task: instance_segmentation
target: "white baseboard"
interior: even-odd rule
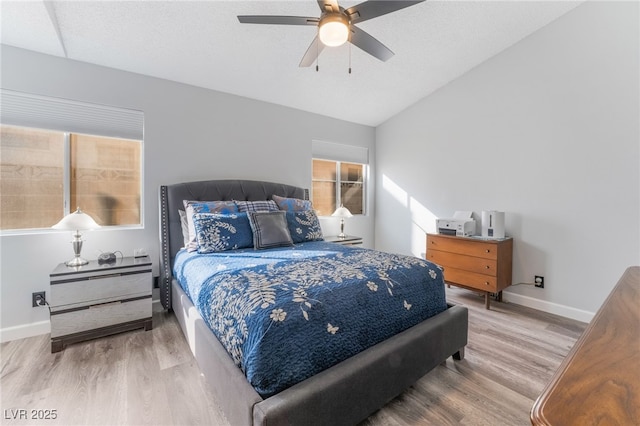
[[[0,329],[0,342],[6,342],[35,336],[50,333],[50,321],[46,320],[29,324]]]
[[[587,323],[591,321],[595,315],[595,313],[582,310],[563,305],[558,304],[514,293],[503,291],[503,300],[516,304],[528,307],[549,313]]]
[[[530,297],[504,291],[503,294],[503,299],[509,302],[539,310],[545,312],[588,323],[593,319],[595,313],[590,312]],[[11,327],[0,329],[0,342],[5,342],[50,333],[50,320],[30,324]],[[153,303],[159,303],[159,300],[154,300]]]

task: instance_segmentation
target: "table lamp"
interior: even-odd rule
[[[337,237],[344,239],[346,236],[344,232],[344,219],[346,218],[350,218],[353,216],[349,210],[345,207],[342,204],[340,207],[336,209],[334,213],[331,215],[334,217],[339,217],[341,221],[340,226],[340,233]]]
[[[51,227],[54,229],[75,231],[74,238],[71,242],[73,246],[75,257],[64,264],[70,267],[80,266],[89,263],[88,261],[80,257],[83,242],[80,230],[88,230],[100,228],[100,226],[87,214],[82,212],[78,206],[76,211],[67,215],[56,224]]]

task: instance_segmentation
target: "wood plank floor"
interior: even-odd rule
[[[9,425],[222,425],[228,424],[209,392],[173,315],[157,310],[154,314],[154,329],[148,332],[136,331],[68,346],[64,351],[51,355],[49,337],[45,335],[4,343],[0,347],[1,366],[0,379],[0,424]],[[420,380],[415,385],[363,422],[362,426],[391,425],[528,425],[531,406],[584,329],[586,324],[511,304],[493,302],[489,311],[485,310],[483,298],[470,291],[453,288],[447,290],[448,301],[469,307],[469,340],[464,361],[447,360]],[[43,420],[33,419],[31,415],[47,413],[39,410],[55,410],[56,419]],[[27,419],[18,418],[26,413]]]

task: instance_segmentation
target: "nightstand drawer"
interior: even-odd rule
[[[444,280],[451,283],[488,292],[497,292],[497,282],[496,277],[471,272],[453,268],[444,268]]]
[[[432,251],[427,252],[427,260],[428,260],[446,268],[451,267],[477,273],[493,276],[497,276],[497,261],[495,260],[478,257],[466,256],[448,252],[431,250]]]
[[[488,259],[498,259],[498,250],[496,244],[479,241],[475,241],[458,237],[450,237],[427,234],[427,252],[429,249],[461,254]]]
[[[51,337],[53,338],[72,334],[85,331],[141,319],[152,317],[152,307],[150,301],[151,295],[142,299],[119,301],[108,303],[100,304],[68,311],[56,312],[52,312],[51,317]]]
[[[140,296],[151,295],[152,287],[152,279],[151,272],[115,272],[111,274],[89,277],[78,280],[60,281],[50,283],[53,287],[50,297],[50,302],[53,311],[61,309],[66,309],[117,300],[132,298]]]

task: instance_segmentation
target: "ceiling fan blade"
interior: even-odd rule
[[[340,12],[340,9],[337,0],[317,0],[319,6],[322,12],[322,13],[329,12]]]
[[[308,67],[312,65],[324,48],[324,44],[318,41],[318,36],[316,36],[308,48],[299,65],[299,67]]]
[[[349,8],[344,11],[350,16],[351,22],[353,24],[361,22],[399,10],[425,1],[426,0],[369,0]]]
[[[312,17],[284,16],[255,15],[239,15],[238,19],[240,23],[259,24],[291,25],[312,25],[317,26],[320,18]]]
[[[350,42],[354,45],[373,56],[382,61],[386,61],[392,57],[395,54],[383,44],[366,32],[351,24],[351,35]]]

